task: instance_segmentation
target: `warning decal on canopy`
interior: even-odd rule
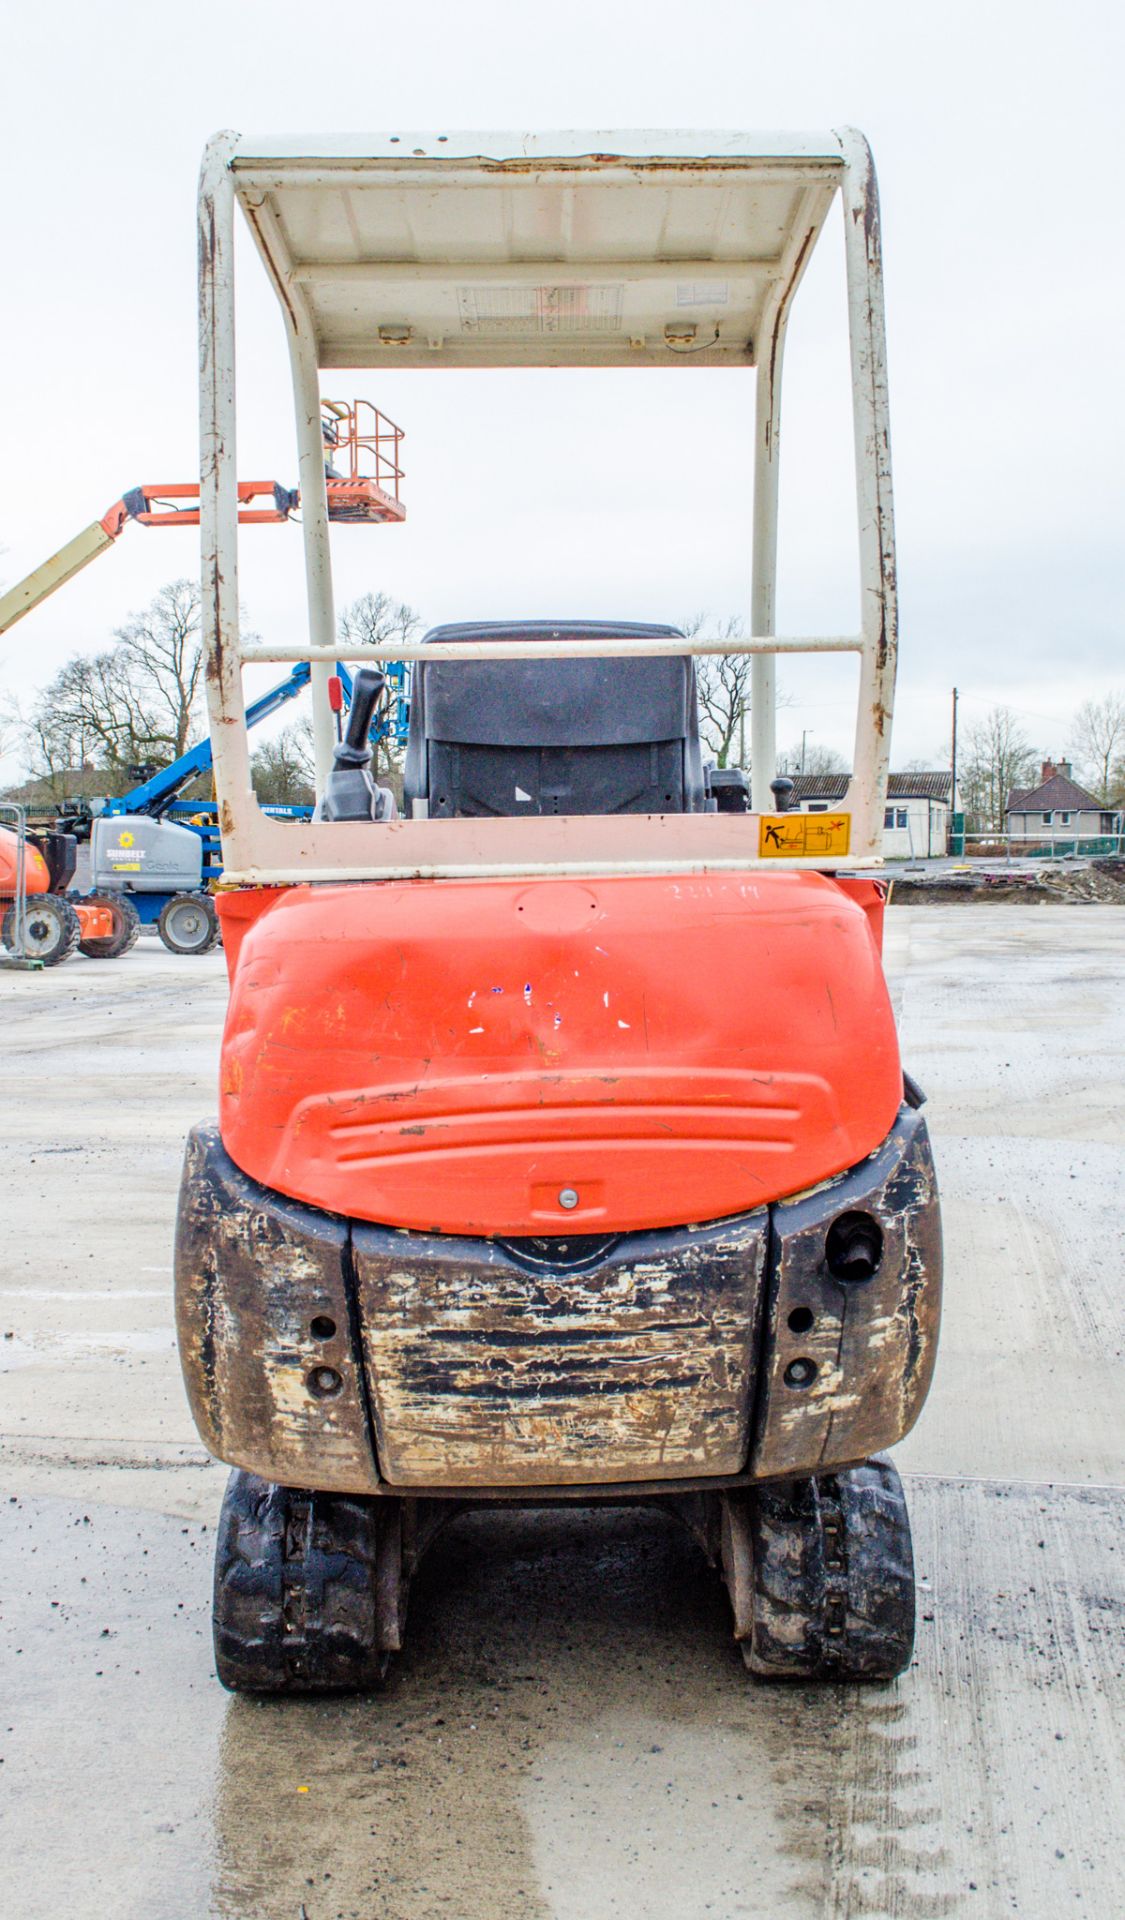
[[[851,815],[844,813],[807,814],[794,812],[781,815],[761,815],[759,823],[759,857],[803,857],[832,858],[846,855],[849,850]]]

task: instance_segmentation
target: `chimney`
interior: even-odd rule
[[[1072,763],[1068,760],[1061,760],[1057,765],[1056,771],[1060,775],[1068,779],[1072,779]]]
[[[1049,780],[1053,778],[1058,770],[1055,765],[1051,760],[1044,760],[1042,764],[1041,784],[1046,784]]]

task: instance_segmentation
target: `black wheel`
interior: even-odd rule
[[[43,966],[54,966],[68,958],[79,944],[81,930],[79,919],[72,905],[60,895],[45,893],[28,899],[25,912],[23,957],[38,960]],[[0,938],[7,949],[14,954],[16,944],[14,904],[5,913],[0,931]]]
[[[889,1680],[907,1668],[914,1647],[915,1597],[910,1527],[900,1476],[890,1461],[877,1456],[862,1465],[815,1478],[763,1486],[726,1498],[724,1514],[724,1565],[735,1606],[736,1630],[748,1668],[761,1676]]]
[[[109,935],[79,941],[79,952],[90,958],[118,958],[131,950],[139,937],[141,922],[136,909],[125,894],[99,894],[85,895],[83,904],[109,909],[113,916],[113,932]]]
[[[209,894],[177,894],[166,903],[159,917],[158,929],[161,940],[170,952],[186,955],[199,955],[211,951],[219,940],[220,928],[216,912]]]
[[[380,1584],[387,1591],[386,1548],[400,1541],[398,1502],[284,1488],[237,1469],[230,1476],[220,1518],[216,1551],[213,1622],[216,1666],[222,1685],[236,1692],[291,1693],[376,1689],[384,1679],[397,1633],[381,1630]]]

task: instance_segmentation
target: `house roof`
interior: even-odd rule
[[[923,770],[914,772],[890,773],[888,783],[888,799],[899,799],[922,797],[947,803],[950,796],[951,774],[947,771]]]
[[[889,774],[887,798],[895,800],[914,798],[926,798],[948,803],[951,777],[949,771],[920,771]],[[793,776],[796,799],[818,799],[840,801],[845,797],[850,777],[848,773],[835,774],[810,774]]]
[[[1075,811],[1102,811],[1102,803],[1093,795],[1065,775],[1057,774],[1034,789],[1013,789],[1009,794],[1006,809],[1007,813],[1018,812],[1023,813],[1053,811],[1057,809]]]
[[[796,799],[816,798],[837,801],[841,800],[845,795],[850,776],[846,774],[798,775],[792,776]]]

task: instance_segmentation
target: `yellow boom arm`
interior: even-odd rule
[[[118,502],[99,520],[84,529],[49,559],[0,597],[0,634],[6,630],[74,576],[115,542],[129,514],[123,500]]]

